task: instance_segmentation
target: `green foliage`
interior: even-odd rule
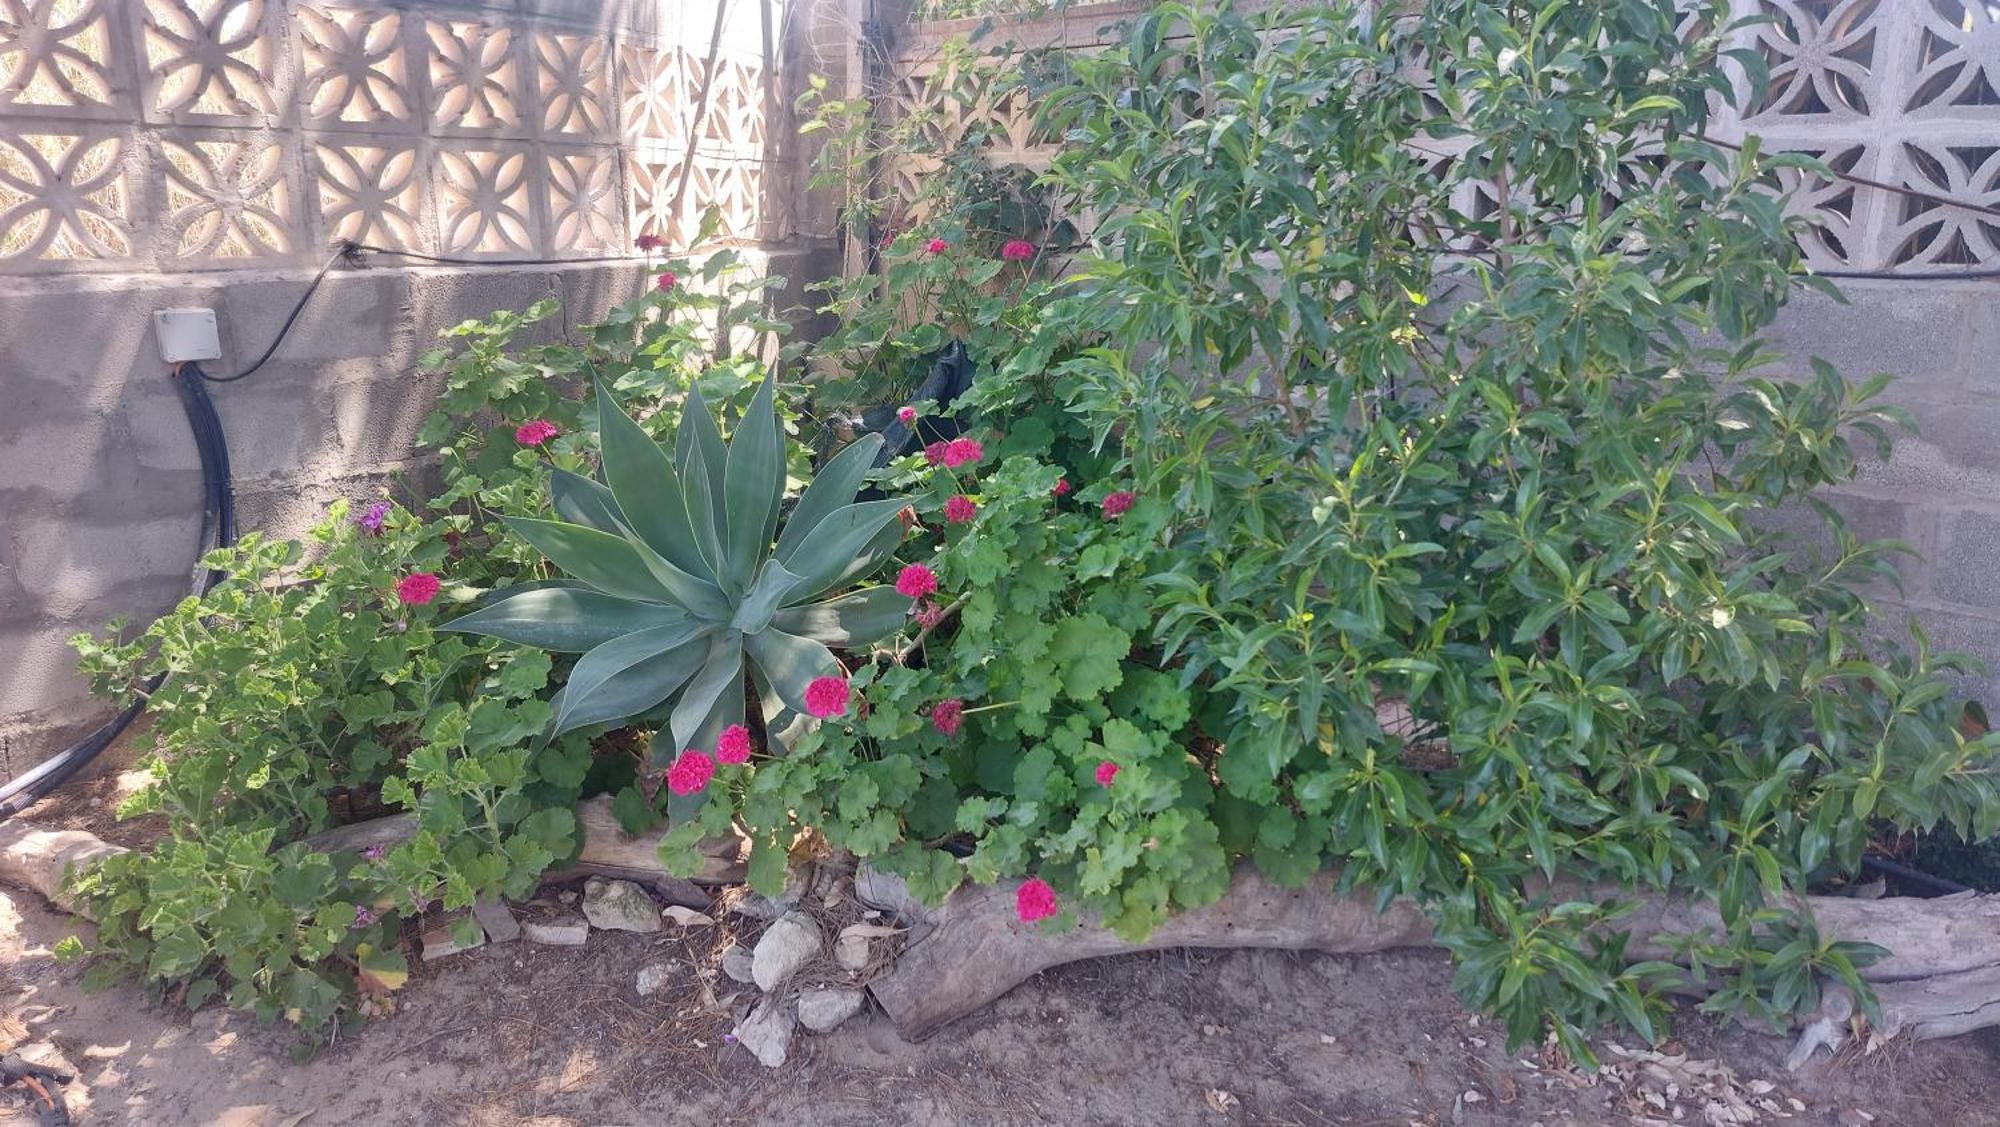
[[[425,505],[372,504],[361,514],[340,501],[302,545],[252,535],[208,561],[231,578],[126,642],[77,637],[82,668],[105,695],[120,699],[155,672],[171,674],[150,700],[146,743],[153,780],[124,811],[167,815],[168,840],[101,865],[76,883],[101,923],[94,945],[67,944],[71,956],[94,956],[93,981],[131,974],[191,1008],[217,998],[267,1018],[282,1016],[317,1038],[336,1020],[387,1007],[408,973],[401,926],[429,907],[462,908],[478,896],[527,894],[540,873],[576,848],[572,804],[586,788],[620,787],[636,773],[630,741],[597,741],[598,726],[536,746],[573,671],[548,655],[436,629],[437,620],[480,605],[489,587],[546,581],[542,554],[507,531],[505,519],[546,516],[550,474],[589,475],[596,455],[595,409],[577,396],[593,375],[652,411],[691,389],[739,408],[765,380],[761,364],[728,346],[780,328],[762,312],[770,279],[740,280],[733,254],[717,254],[698,265],[665,263],[682,281],[668,290],[650,289],[576,336],[553,333],[554,302],[462,324],[447,334],[461,349],[427,356],[426,366],[445,370],[445,390],[419,441],[439,448],[444,490]],[[310,852],[306,838],[341,823],[403,810],[416,815],[417,834],[379,857]],[[442,581],[435,602],[403,603],[397,584],[419,572]],[[560,434],[535,446],[521,443],[515,428],[540,419]]]
[[[1090,257],[983,397],[991,412],[1030,402],[1012,389],[1058,347],[1087,344],[1053,374],[1067,409],[1119,456],[1137,491],[1178,513],[1161,566],[1146,577],[1162,656],[1221,705],[1201,726],[1223,747],[1214,777],[1229,801],[1307,828],[1250,857],[1280,879],[1332,864],[1347,882],[1432,903],[1470,1001],[1498,1010],[1518,1037],[1618,1017],[1648,1031],[1660,968],[1625,967],[1616,943],[1617,897],[1575,888],[1637,886],[1714,897],[1729,933],[1719,957],[1752,983],[1723,1000],[1798,1009],[1810,991],[1758,964],[1781,892],[1857,866],[1871,819],[1990,837],[2000,825],[1992,737],[1964,738],[1946,696],[1955,659],[1870,644],[1863,585],[1890,575],[1891,545],[1858,543],[1814,491],[1855,473],[1851,434],[1885,444],[1901,416],[1876,402],[1884,379],[1853,387],[1817,361],[1805,380],[1771,378],[1775,357],[1756,337],[1790,291],[1799,260],[1774,173],[1812,160],[1717,148],[1699,134],[1708,99],[1732,96],[1715,13],[1690,40],[1667,5],[1518,5],[1441,0],[1361,33],[1350,5],[1247,17],[1201,5],[1164,4],[1138,19],[1121,48],[1071,59],[1071,81],[1047,96],[1049,126],[1067,139],[1049,178],[1104,219]],[[1824,551],[1782,535],[1767,514],[1780,505],[1822,517]],[[1464,155],[1439,162],[1429,146],[1464,137]]]
[[[657,443],[600,387],[604,484],[558,469],[550,487],[559,521],[509,517],[507,525],[577,581],[508,591],[444,628],[582,656],[555,703],[550,736],[597,724],[616,724],[664,706],[670,709],[668,760],[681,748],[712,748],[725,728],[745,723],[746,670],[759,688],[763,726],[780,746],[807,719],[806,688],[817,677],[844,677],[845,669],[829,647],[862,648],[901,627],[910,601],[887,586],[868,586],[828,596],[879,568],[901,541],[900,499],[854,502],[883,442],[872,434],[834,457],[802,494],[779,532],[787,459],[768,378],[725,444],[697,388],[686,397],[672,450]]]
[[[304,562],[300,545],[251,534],[206,561],[231,577],[204,598],[188,598],[130,643],[105,645],[79,638],[83,669],[109,693],[159,670],[172,675],[149,699],[152,782],[120,814],[165,814],[173,835],[154,849],[111,858],[74,884],[99,921],[95,981],[130,973],[173,989],[190,1008],[219,995],[236,1006],[318,1031],[341,1011],[364,971],[378,994],[391,988],[398,923],[434,902],[464,908],[478,895],[525,894],[543,869],[574,851],[573,804],[582,776],[563,767],[588,751],[578,740],[532,762],[522,741],[548,721],[549,659],[434,633],[435,606],[400,604],[395,585],[406,574],[447,566],[443,531],[398,508],[387,515],[378,536],[359,528],[342,502],[311,535],[315,556]],[[302,839],[360,811],[401,808],[417,815],[416,835],[378,858],[312,852]]]

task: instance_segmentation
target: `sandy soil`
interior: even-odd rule
[[[920,1045],[902,1042],[880,1014],[865,1014],[829,1036],[800,1035],[786,1068],[769,1072],[724,1038],[731,1024],[726,989],[713,1009],[702,1006],[702,982],[714,983],[712,928],[663,937],[599,933],[581,950],[512,944],[470,952],[421,968],[398,1011],[298,1065],[285,1034],[211,1008],[191,1017],[152,1006],[133,988],[86,996],[48,951],[73,926],[27,893],[0,897],[0,963],[6,1007],[80,1072],[70,1096],[89,1124],[564,1124],[650,1123],[1545,1124],[1645,1123],[1642,1084],[1548,1068],[1468,1017],[1451,997],[1446,959],[1429,951],[1351,958],[1259,952],[1154,954],[1100,961],[1052,971]],[[1876,1124],[2000,1124],[2000,1036],[1981,1035],[1783,1074],[1784,1043],[1688,1016],[1678,1024],[1679,1050],[1732,1068],[1740,1091],[1759,1078],[1777,1085],[1765,1098],[1789,1117],[1760,1116],[1759,1123]],[[680,970],[674,988],[642,1001],[633,990],[637,968],[663,959]],[[1702,1123],[1700,1101],[1687,1101],[1682,1122]]]
[[[2000,1124],[2000,1030],[1783,1072],[1786,1042],[1683,1013],[1661,1060],[1585,1076],[1531,1050],[1507,1054],[1503,1037],[1466,1013],[1450,994],[1448,961],[1436,951],[1348,957],[1259,952],[1170,952],[1088,962],[1049,972],[923,1043],[904,1043],[879,1013],[865,1013],[829,1036],[799,1035],[784,1069],[767,1071],[725,1037],[749,996],[717,972],[716,955],[733,930],[762,926],[727,916],[720,925],[660,936],[595,932],[584,949],[545,948],[518,942],[419,965],[396,1011],[297,1064],[290,1035],[212,1007],[192,1016],[153,1005],[132,986],[88,996],[49,950],[78,926],[30,894],[0,888],[0,1007],[25,1025],[34,1053],[58,1054],[80,1074],[69,1093],[80,1123],[318,1127],[329,1124],[902,1123],[1278,1124],[1526,1124],[1705,1123],[1704,1106],[1717,1089],[1751,1101],[1752,1122],[1856,1126]],[[113,768],[34,811],[35,820],[137,843],[149,828],[110,819],[122,783]],[[637,970],[658,961],[675,968],[671,986],[648,999],[635,994]],[[19,1106],[0,1093],[0,1124]]]

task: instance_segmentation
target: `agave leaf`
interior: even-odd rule
[[[844,669],[826,645],[773,628],[745,637],[749,654],[761,669],[771,688],[787,706],[802,714],[806,713],[805,692],[808,685],[819,676],[843,676]]]
[[[767,375],[733,433],[727,450],[723,497],[727,523],[726,557],[728,578],[736,590],[746,589],[770,547],[784,490],[784,460],[780,433],[773,403],[774,381]]]
[[[691,473],[690,465],[698,461],[711,485],[708,511],[711,528],[721,528],[725,518],[720,506],[722,489],[726,468],[726,452],[720,432],[697,385],[692,383],[684,400],[676,435],[675,464],[686,490]],[[690,500],[690,518],[698,516]]]
[[[439,630],[483,635],[556,652],[583,653],[624,635],[647,629],[686,624],[691,616],[681,608],[620,598],[575,586],[509,590],[496,600],[439,626]]]
[[[788,706],[772,687],[757,665],[753,661],[749,666],[753,684],[758,695],[759,710],[763,718],[766,747],[772,754],[785,755],[817,723],[809,716]]]
[[[756,581],[738,605],[730,626],[747,634],[759,632],[771,624],[773,616],[784,599],[802,579],[775,560],[767,560]]]
[[[913,601],[888,586],[875,586],[855,591],[835,599],[781,610],[770,621],[769,625],[779,630],[830,646],[849,648],[870,644],[894,633],[908,620]]]
[[[850,444],[829,460],[804,491],[789,517],[777,543],[776,559],[789,564],[797,548],[828,514],[853,503],[883,443],[882,435],[871,433]]]
[[[654,551],[631,528],[620,529],[624,539],[656,582],[671,596],[671,601],[710,623],[724,621],[730,616],[731,603],[722,591],[706,580],[683,571]]]
[[[555,513],[564,521],[615,535],[624,520],[612,492],[601,483],[561,469],[553,469],[551,479],[551,492]]]
[[[721,479],[711,479],[700,461],[693,460],[681,478],[687,515],[694,535],[694,542],[709,572],[715,576],[720,587],[733,594],[741,592],[741,586],[733,583],[724,550],[719,519],[712,515],[716,509],[711,498],[721,490]]]
[[[744,637],[735,631],[723,629],[711,638],[703,666],[689,682],[675,706],[670,723],[674,749],[694,748],[711,753],[724,724],[719,718],[732,714],[739,723],[743,715]]]
[[[622,535],[610,534],[580,525],[532,518],[505,517],[504,522],[566,573],[608,594],[657,603],[669,603],[673,601],[636,550]]]
[[[601,416],[604,474],[627,525],[656,553],[682,571],[707,579],[715,578],[698,551],[678,476],[668,455],[620,405],[602,381],[597,387]]]
[[[792,590],[791,603],[800,603],[825,591],[854,569],[857,561],[896,522],[905,502],[899,498],[848,505],[829,514],[802,542],[793,557],[803,581]],[[898,528],[895,534],[900,543],[901,532]]]
[[[642,630],[608,642],[588,652],[577,663],[556,702],[556,713],[548,738],[591,724],[622,719],[644,711],[677,692],[700,668],[708,649],[706,636],[714,627],[692,620],[686,624]]]
[[[873,572],[899,549],[908,532],[899,522],[885,525],[840,574],[831,586],[842,587],[853,581],[863,578]]]

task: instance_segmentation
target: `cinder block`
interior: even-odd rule
[[[420,455],[415,438],[436,406],[446,378],[440,373],[402,372],[362,381],[343,382],[323,391],[322,399],[335,424],[340,453],[339,476],[345,476],[372,471],[385,465],[401,463]]]
[[[642,264],[602,264],[566,270],[561,277],[562,291],[569,325],[574,328],[599,322],[610,308],[638,297],[653,280],[648,268]]]
[[[26,763],[17,762],[16,770],[24,769],[56,747],[44,748],[27,739],[30,718],[38,718],[44,725],[60,720],[72,721],[92,710],[88,682],[76,671],[76,654],[67,643],[70,636],[87,628],[81,626],[47,625],[0,630],[0,652],[6,652],[10,660],[0,667],[0,731],[10,731],[10,743],[27,744],[29,751]],[[47,715],[52,712],[64,714],[58,718]],[[10,749],[20,753],[21,746]]]
[[[405,472],[357,475],[331,481],[290,483],[278,487],[250,489],[237,498],[238,517],[243,527],[260,529],[275,537],[298,538],[325,519],[329,507],[337,500],[346,499],[355,511],[386,494],[406,504],[412,496],[429,496],[437,487],[434,470],[427,465],[415,465]]]
[[[1906,382],[1961,382],[1967,377],[1967,352],[1976,318],[1995,316],[1991,295],[1982,300],[1964,287],[1897,284],[1892,286],[1856,283],[1845,288],[1848,305],[1812,292],[1798,292],[1770,330],[1770,337],[1795,359],[1790,370],[1805,374],[1810,357],[1823,358],[1854,380],[1885,371]]]
[[[20,586],[46,616],[88,628],[117,613],[155,613],[184,590],[198,551],[199,508],[192,506],[184,513],[143,520],[120,520],[107,524],[92,524],[73,517],[29,518],[6,528]],[[146,606],[121,605],[112,597],[133,586],[126,594],[153,595]]]
[[[272,363],[300,364],[365,357],[380,357],[387,353],[404,304],[407,274],[397,270],[342,273],[344,267],[336,266],[301,312],[272,357]],[[224,290],[220,317],[225,352],[223,359],[212,366],[220,375],[244,370],[269,346],[309,283],[305,280],[232,285]]]
[[[1941,601],[2000,612],[2000,518],[1987,513],[1961,511],[1945,519],[1932,578],[1932,594]]]
[[[1928,605],[1919,608],[1886,602],[1872,608],[1871,626],[1879,636],[1895,639],[1907,649],[1911,642],[1909,627],[1913,618],[1921,624],[1934,654],[1952,652],[1969,655],[1978,666],[1951,677],[1956,691],[1983,704],[1990,715],[2000,714],[2000,619]]]
[[[326,461],[336,446],[338,431],[319,397],[311,393],[310,371],[277,369],[266,379],[263,371],[246,380],[210,389],[229,449],[232,475],[240,482],[310,474]]]
[[[499,310],[521,311],[540,299],[562,296],[561,271],[523,268],[415,273],[409,276],[405,318],[417,328],[412,346],[420,353],[439,344],[438,333],[469,320],[483,320]],[[561,338],[561,321],[559,317],[522,332],[515,339],[520,344],[543,343]]]

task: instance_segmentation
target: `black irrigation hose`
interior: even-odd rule
[[[1969,887],[1954,881],[1932,875],[1877,854],[1870,853],[1862,856],[1862,870],[1890,879],[1918,890],[1920,895],[1930,897],[1947,896],[1970,891]]]
[[[194,436],[202,468],[204,501],[203,517],[196,562],[189,586],[195,595],[203,595],[224,577],[223,572],[205,567],[201,561],[211,550],[232,544],[236,537],[236,522],[228,450],[221,423],[203,384],[209,378],[194,363],[178,366],[171,376]],[[0,822],[20,813],[60,786],[114,742],[137,718],[151,694],[165,681],[164,672],[146,678],[132,701],[115,716],[86,737],[0,787]]]

